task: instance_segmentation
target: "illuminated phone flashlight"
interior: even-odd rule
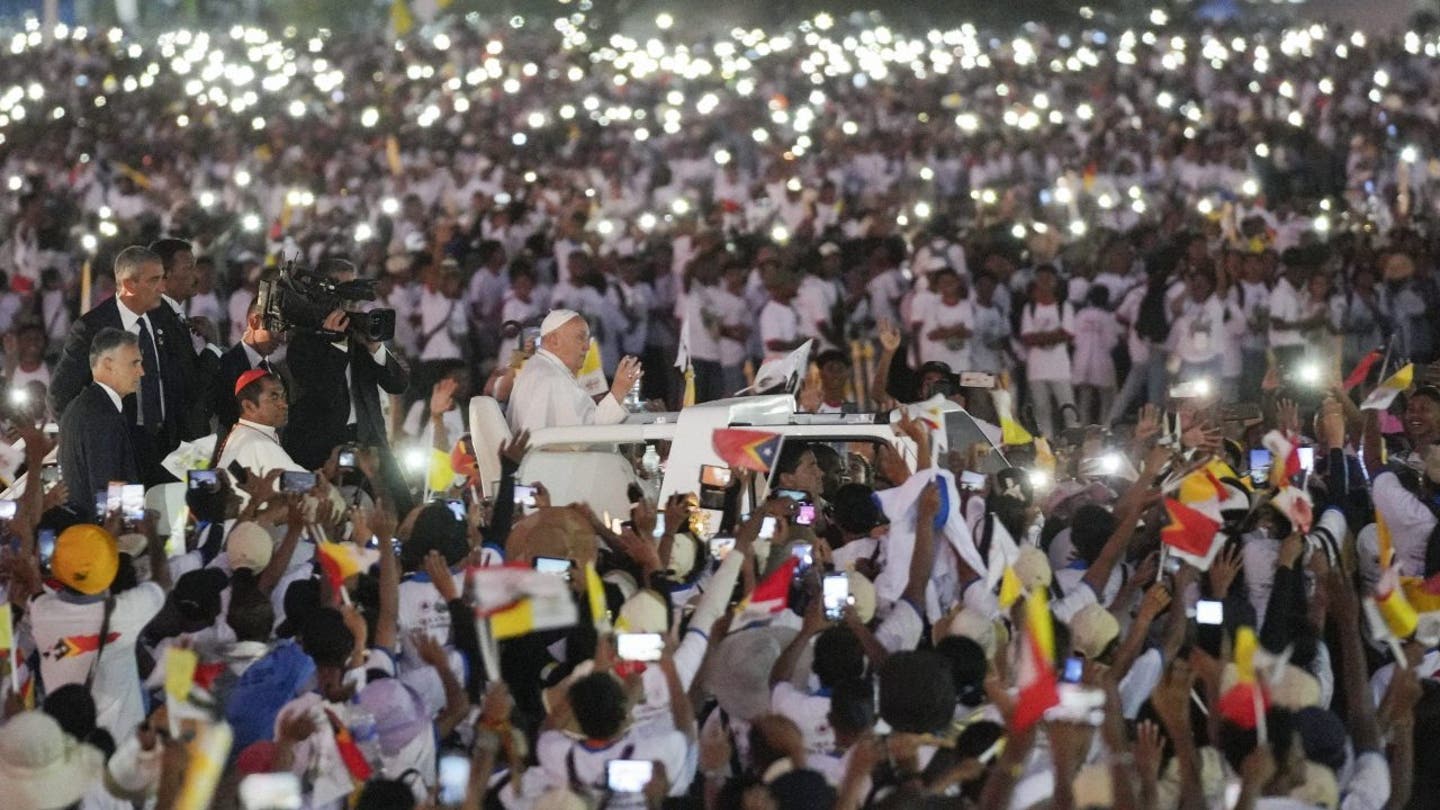
[[[1028,478],[1033,490],[1039,491],[1048,489],[1051,485],[1052,481],[1052,477],[1050,473],[1044,470],[1036,469],[1028,470]]]
[[[9,395],[9,399],[12,404],[19,406],[24,406],[29,404],[30,400],[30,393],[26,388],[20,387],[10,389]]]
[[[1117,453],[1106,453],[1096,458],[1096,466],[1101,474],[1107,476],[1112,476],[1118,474],[1121,468],[1122,461],[1120,457]]]
[[[1308,386],[1318,386],[1322,380],[1322,371],[1319,363],[1311,362],[1307,362],[1298,367],[1296,373],[1296,379],[1301,383]]]
[[[429,458],[429,453],[423,448],[415,447],[408,450],[405,455],[405,461],[406,465],[411,471],[418,472],[425,470],[428,466]]]

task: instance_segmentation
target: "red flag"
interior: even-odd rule
[[[1044,588],[1035,588],[1027,598],[1025,609],[1026,616],[1016,682],[1018,688],[1014,713],[1011,720],[1012,729],[1017,732],[1026,730],[1042,719],[1045,711],[1059,704],[1060,700],[1057,680],[1053,665],[1053,629]]]
[[[1348,391],[1365,381],[1374,365],[1382,356],[1381,351],[1377,349],[1370,352],[1359,360],[1355,367],[1345,379],[1343,385],[1344,390]]]
[[[1161,538],[1164,543],[1184,552],[1203,558],[1207,556],[1219,530],[1220,523],[1202,512],[1171,498],[1165,498],[1165,507],[1171,521],[1161,532]]]
[[[787,608],[789,604],[790,587],[796,571],[801,561],[800,557],[792,556],[757,585],[755,589],[741,606],[741,618],[745,621],[764,619]]]
[[[743,429],[719,429],[714,431],[712,438],[713,447],[719,456],[730,466],[751,469],[761,473],[768,473],[775,460],[781,437],[775,433]]]
[[[335,731],[335,739],[340,756],[347,769],[354,780],[359,783],[367,782],[372,774],[372,770],[370,765],[354,740],[348,728],[341,725]]]

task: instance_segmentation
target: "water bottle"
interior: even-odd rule
[[[627,393],[622,406],[630,413],[641,413],[644,409],[644,402],[641,397],[640,380],[637,378]]]
[[[353,704],[348,713],[348,726],[355,743],[376,775],[382,771],[382,758],[376,718],[358,704]]]
[[[657,450],[654,444],[649,444],[646,448],[645,452],[641,460],[641,465],[647,478],[652,479],[656,478],[660,471],[660,458]]]

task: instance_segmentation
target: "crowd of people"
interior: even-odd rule
[[[288,31],[174,31],[144,43],[121,31],[18,31],[0,68],[0,314],[4,367],[0,572],[5,721],[0,726],[0,803],[12,808],[811,807],[1422,808],[1440,764],[1419,744],[1440,722],[1440,388],[1436,212],[1440,133],[1433,32],[1377,37],[1320,25],[1208,31],[1155,14],[1128,30],[899,33],[869,15],[687,41],[667,18],[651,39],[592,42],[580,7],[560,20],[450,17],[402,39]],[[786,439],[759,472],[735,467],[710,501],[696,482],[660,488],[671,443],[614,448],[637,481],[628,517],[550,500],[544,482],[519,478],[535,430],[613,423],[772,388],[763,368],[797,358],[796,410],[894,421],[893,444]],[[301,323],[269,294],[298,267],[371,296]],[[991,440],[959,447],[926,410],[942,398],[964,407]],[[512,435],[470,423],[473,396],[493,397]],[[393,310],[393,335],[368,328]]]

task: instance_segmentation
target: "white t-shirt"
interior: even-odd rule
[[[542,732],[536,743],[537,761],[553,785],[568,785],[571,762],[578,782],[600,790],[607,784],[607,762],[617,759],[648,760],[662,763],[671,781],[670,796],[681,796],[687,791],[691,780],[684,777],[690,744],[682,733],[674,731],[660,731],[652,726],[642,729],[632,728],[617,740],[603,747],[595,748],[555,730]],[[638,806],[644,807],[643,798],[637,796]],[[607,806],[617,807],[614,801]]]
[[[1063,342],[1047,346],[1029,347],[1027,353],[1027,376],[1029,380],[1070,381],[1072,375],[1068,344]],[[1073,309],[1067,304],[1053,303],[1049,304],[1026,304],[1022,311],[1020,336],[1062,329],[1074,336]]]
[[[158,584],[148,581],[117,595],[109,626],[109,632],[101,660],[95,661],[104,611],[104,600],[77,596],[69,593],[47,593],[33,600],[27,617],[40,659],[40,674],[48,693],[68,684],[83,684],[94,668],[91,692],[96,704],[97,724],[107,730],[117,739],[125,739],[146,716],[135,655],[135,646],[142,631],[164,605],[165,593]]]
[[[781,341],[792,344],[797,338],[799,333],[799,324],[798,315],[792,307],[772,300],[766,303],[760,314],[759,332],[766,359],[782,358],[789,353],[790,349],[771,349],[768,345],[770,341]]]
[[[788,681],[783,681],[772,687],[771,700],[772,713],[780,714],[794,721],[804,737],[808,753],[820,754],[832,749],[836,741],[828,717],[831,702],[828,694],[813,694],[799,690]]]
[[[400,584],[397,623],[400,654],[405,663],[417,666],[422,665],[409,639],[414,631],[422,631],[441,644],[451,644],[451,616],[447,605],[432,582],[423,574],[406,577]]]
[[[1288,280],[1282,277],[1270,292],[1268,304],[1271,323],[1269,331],[1270,347],[1304,346],[1305,342],[1301,332],[1295,329],[1277,329],[1273,323],[1277,320],[1295,322],[1301,320],[1305,314],[1306,304],[1301,292],[1295,289]]]
[[[751,312],[743,297],[734,294],[724,288],[717,288],[713,300],[722,322],[727,327],[747,325],[751,317]],[[746,358],[746,342],[723,336],[719,340],[721,366],[733,367],[742,365]]]
[[[943,340],[932,340],[928,336],[932,330],[962,326],[974,331],[974,309],[971,301],[963,299],[952,305],[948,305],[940,298],[936,297],[928,302],[917,319],[920,324],[919,348],[922,362],[938,361],[946,363],[952,372],[959,373],[970,369],[970,356],[969,343],[971,338]]]

